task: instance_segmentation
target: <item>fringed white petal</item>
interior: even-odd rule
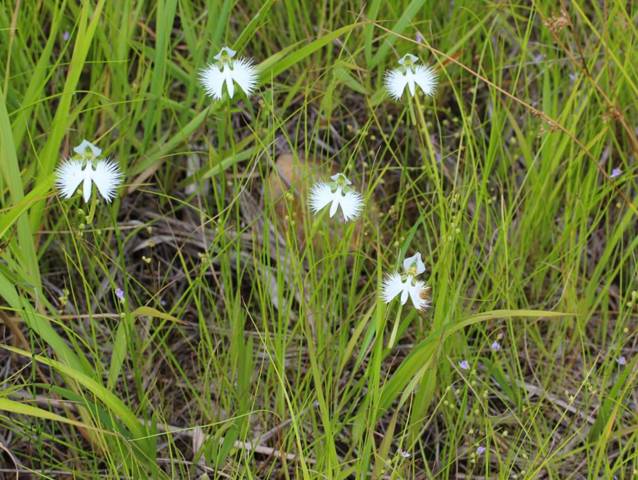
[[[427,296],[427,287],[425,283],[421,281],[416,281],[412,280],[407,282],[410,297],[412,302],[414,306],[417,310],[423,310],[429,306],[429,302]]]
[[[388,72],[385,77],[385,82],[386,88],[391,97],[392,97],[396,100],[400,99],[408,82],[406,75],[399,69],[395,69]]]
[[[399,273],[393,273],[386,276],[383,282],[381,296],[384,302],[389,303],[397,296],[404,291],[404,284]]]
[[[200,80],[207,94],[217,100],[222,99],[222,91],[225,80],[224,74],[216,64],[211,64],[200,73]]]
[[[363,205],[363,201],[362,196],[357,192],[353,191],[349,191],[344,194],[339,193],[341,194],[339,203],[343,214],[344,219],[346,222],[356,218],[361,212]]]
[[[333,194],[331,190],[331,186],[327,183],[319,182],[312,187],[310,194],[308,203],[312,211],[316,214],[321,210],[327,205],[333,201]]]
[[[92,179],[101,195],[108,203],[115,197],[117,188],[121,182],[122,178],[122,174],[117,164],[114,162],[106,160],[102,160],[97,162],[95,169],[92,173]]]
[[[71,197],[74,193],[83,179],[84,175],[82,166],[83,162],[79,160],[65,160],[58,168],[56,172],[56,185],[60,192],[63,198],[67,199]]]
[[[431,96],[435,93],[437,85],[438,78],[435,72],[431,67],[422,65],[418,65],[414,67],[414,80],[424,93],[426,95]]]
[[[248,97],[252,94],[257,82],[257,71],[253,64],[252,60],[244,58],[241,58],[233,62],[232,67],[232,78],[244,92]],[[230,93],[230,86],[228,86]],[[230,95],[232,99],[232,94],[230,94]]]

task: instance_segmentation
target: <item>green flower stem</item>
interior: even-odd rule
[[[94,216],[96,211],[97,199],[97,192],[92,192],[90,210],[88,215],[86,218],[86,224],[88,225],[92,225]]]
[[[401,315],[403,307],[403,304],[400,304],[399,309],[396,316],[392,331],[388,343],[387,348],[390,349],[394,346],[395,343],[399,325],[401,320]]]

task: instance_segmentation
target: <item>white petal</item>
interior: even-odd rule
[[[330,207],[329,214],[330,218],[332,218],[340,205],[339,197],[341,194],[340,190],[333,194],[333,198],[332,203]]]
[[[227,64],[223,68],[222,72],[224,77],[224,81],[229,95],[231,99],[233,98],[234,94],[234,90],[233,73]]]
[[[92,189],[91,176],[92,175],[90,166],[87,166],[84,171],[83,192],[83,198],[86,204],[88,202],[91,196]]]
[[[386,88],[388,92],[394,99],[398,100],[400,99],[407,84],[407,79],[404,73],[399,70],[400,69],[396,69],[388,72],[385,77],[385,82]]]
[[[381,296],[384,302],[388,303],[392,301],[396,296],[403,292],[405,285],[401,279],[401,275],[397,273],[393,273],[386,276],[383,282]]]
[[[116,189],[120,183],[122,178],[122,174],[118,166],[115,162],[102,160],[97,163],[95,169],[92,173],[92,179],[96,186],[101,196],[109,203],[116,195]]]
[[[334,195],[329,184],[321,182],[315,184],[312,188],[310,193],[308,202],[311,209],[313,213],[317,213],[334,200]]]
[[[406,78],[409,91],[411,96],[414,96],[415,92],[415,76],[412,70],[409,70],[406,74]]]
[[[213,57],[218,61],[221,60],[224,52],[228,55],[228,57],[232,58],[236,55],[236,51],[226,46],[225,46],[220,49],[220,52]]]
[[[99,157],[102,151],[102,150],[92,143],[84,139],[79,145],[73,148],[73,151],[80,156],[84,156],[87,149],[91,150],[94,157]]]
[[[251,60],[243,58],[241,58],[232,63],[232,78],[244,92],[248,97],[254,89],[257,82],[257,70],[253,65]]]
[[[420,252],[418,252],[412,256],[405,259],[403,263],[403,268],[405,272],[412,267],[416,267],[416,274],[418,275],[424,273],[426,269]]]
[[[362,197],[358,192],[352,191],[348,191],[345,195],[341,194],[339,202],[343,215],[344,219],[346,222],[357,217],[361,212],[363,206],[363,202]],[[339,190],[338,193],[341,193]]]
[[[74,193],[84,177],[82,163],[84,162],[77,160],[65,160],[59,167],[56,172],[56,184],[63,198],[67,199],[71,197]]]
[[[222,99],[222,89],[224,82],[224,75],[217,65],[211,64],[200,73],[200,80],[205,89],[207,94],[217,100]]]
[[[407,281],[403,284],[403,290],[401,291],[401,295],[400,299],[402,306],[403,304],[404,306],[407,301],[409,294],[409,285]]]
[[[431,96],[435,93],[438,79],[436,74],[433,69],[428,66],[419,65],[414,68],[414,79],[419,86],[426,95]]]
[[[410,279],[408,282],[409,290],[409,294],[412,302],[414,306],[417,310],[422,310],[429,306],[429,302],[427,298],[423,298],[427,293],[426,288],[426,284],[421,281],[414,281],[414,285]]]

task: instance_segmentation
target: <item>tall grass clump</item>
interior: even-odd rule
[[[373,478],[632,479],[638,477],[638,192],[636,159],[638,154],[638,7],[631,2],[477,2],[273,0],[41,1],[14,1],[0,7],[0,478],[304,478]]]

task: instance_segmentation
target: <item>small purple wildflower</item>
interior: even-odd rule
[[[501,346],[499,342],[498,341],[494,341],[491,345],[491,347],[490,347],[492,351],[499,351],[501,350]]]
[[[626,358],[625,356],[621,356],[617,358],[617,361],[618,365],[623,366],[625,366],[627,362]]]
[[[64,31],[62,37],[64,41],[68,41],[70,37],[70,33],[68,31]]]
[[[115,294],[118,299],[122,302],[125,300],[125,296],[124,291],[120,288],[119,287],[115,289]]]
[[[470,366],[467,360],[463,360],[459,362],[459,367],[463,370],[467,370],[471,367]]]
[[[481,455],[485,452],[486,448],[483,446],[481,445],[477,447],[476,452],[477,455]]]
[[[619,168],[617,167],[613,169],[611,173],[610,178],[615,179],[622,175],[622,170]]]

